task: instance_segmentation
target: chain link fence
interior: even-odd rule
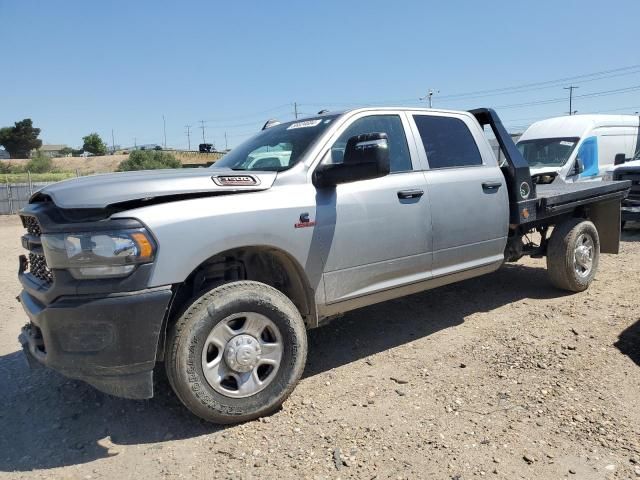
[[[32,194],[49,184],[55,182],[34,182],[29,181],[22,183],[8,183],[0,184],[0,215],[16,214],[22,208],[27,205],[28,201]]]

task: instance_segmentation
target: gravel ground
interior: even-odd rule
[[[487,276],[356,311],[326,327],[310,332],[309,362],[303,380],[281,410],[270,417],[238,426],[220,427],[202,422],[183,409],[161,377],[154,400],[130,401],[104,395],[86,385],[46,370],[28,371],[16,339],[25,317],[14,298],[19,291],[16,273],[21,231],[17,217],[1,217],[0,303],[0,478],[333,478],[421,478],[438,479],[499,478],[556,479],[640,478],[640,228],[625,232],[620,256],[603,255],[597,277],[588,292],[567,295],[548,286],[543,261],[527,259]]]

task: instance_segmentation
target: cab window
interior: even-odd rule
[[[331,148],[330,159],[330,163],[342,163],[345,149],[348,139],[354,136],[369,133],[386,133],[388,137],[390,165],[390,172],[403,172],[412,170],[412,165],[405,132],[399,115],[374,115],[361,118],[353,122],[340,136]]]
[[[438,116],[414,115],[414,119],[420,135],[427,157],[430,169],[476,166],[484,164],[476,143],[469,129],[463,121],[457,118]]]

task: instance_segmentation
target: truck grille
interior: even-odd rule
[[[615,180],[630,180],[632,183],[629,195],[627,198],[630,200],[640,201],[640,172],[634,171],[620,171],[615,173]]]
[[[53,276],[52,272],[48,267],[44,255],[40,253],[35,253],[30,251],[28,255],[28,266],[30,274],[48,284],[53,283]],[[36,218],[31,216],[21,216],[21,220],[29,235],[39,238],[41,235],[41,231],[40,226]]]

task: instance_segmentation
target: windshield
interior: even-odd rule
[[[244,171],[282,171],[292,167],[300,160],[309,147],[327,128],[338,115],[327,115],[319,118],[285,123],[274,126],[262,131],[255,136],[239,145],[221,159],[212,165],[216,168],[227,168]]]
[[[525,159],[531,167],[541,167],[545,166],[554,167],[561,167],[567,162],[579,140],[577,137],[569,137],[565,138],[553,138],[526,140],[518,142],[517,147]]]

